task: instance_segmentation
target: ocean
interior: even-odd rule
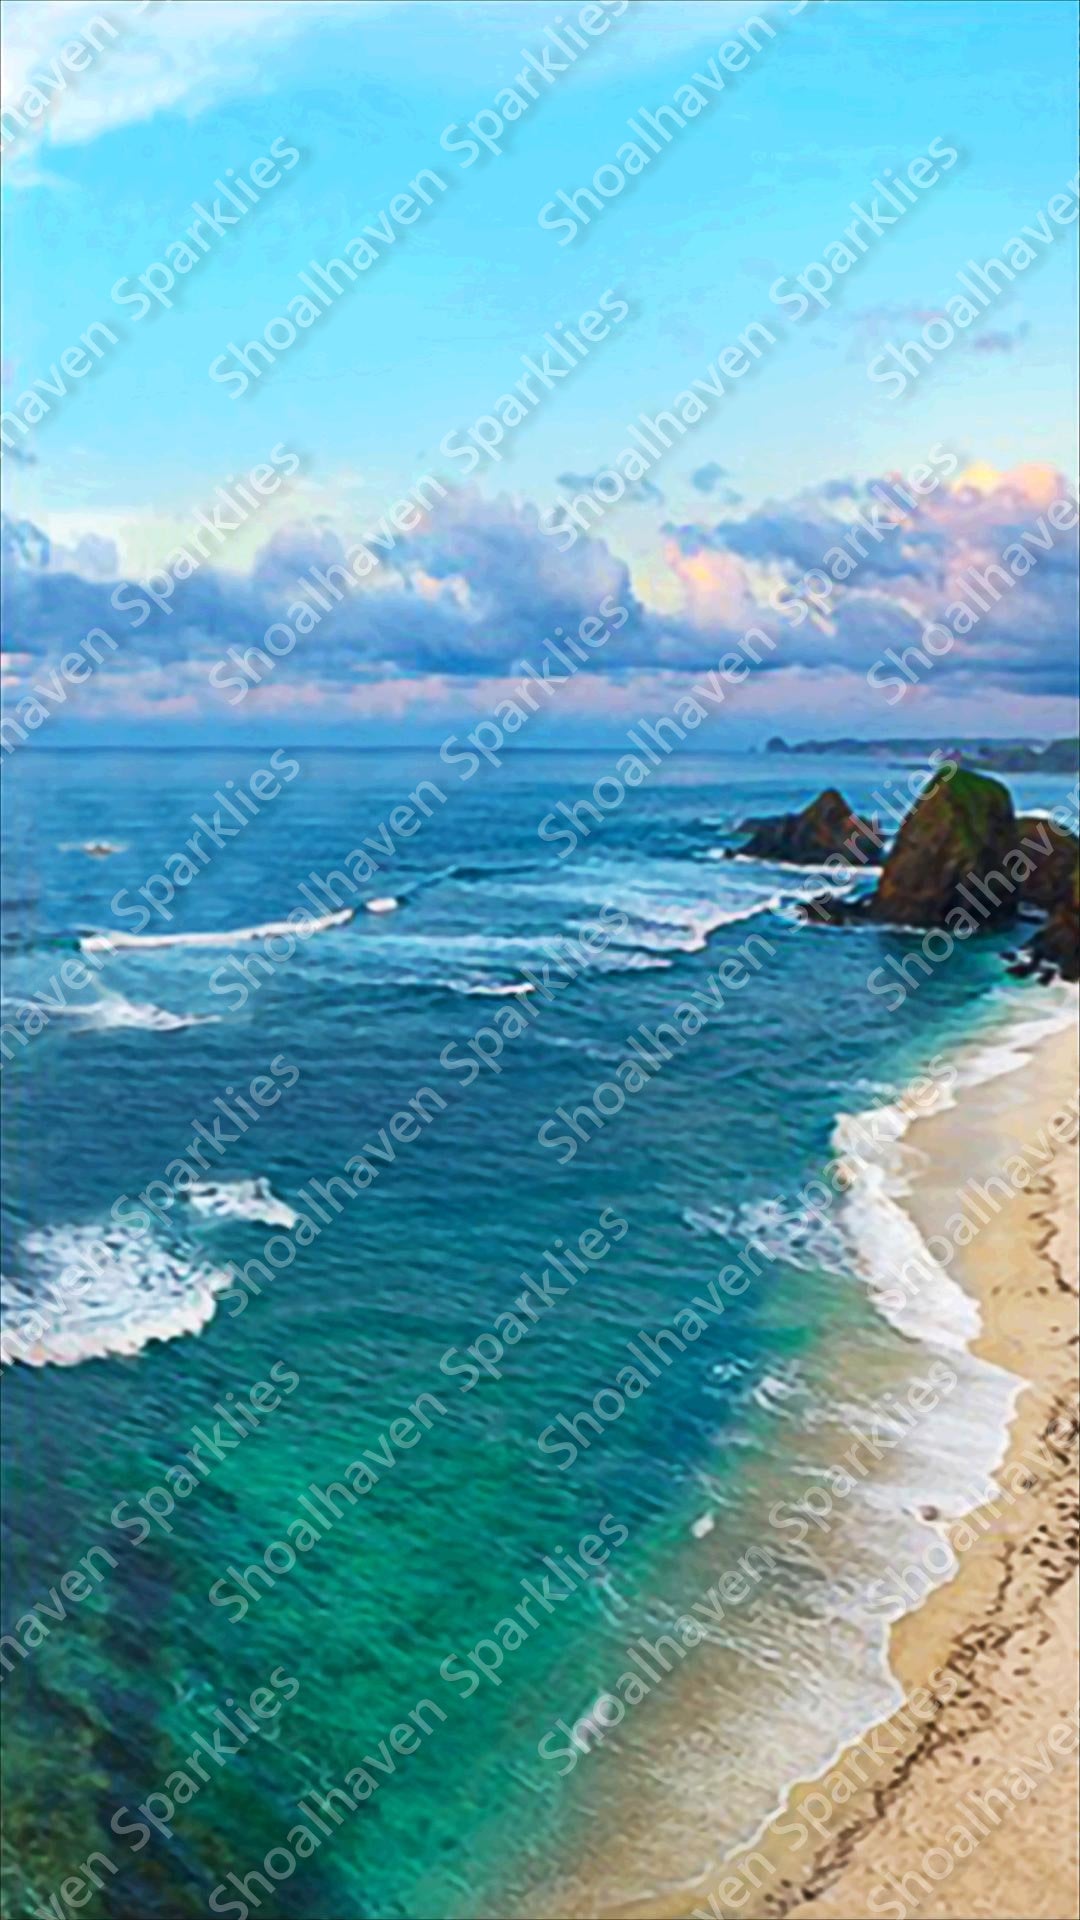
[[[944,1269],[897,1291],[897,1270],[920,1249],[901,1202],[913,1169],[903,1089],[946,1100],[1019,1059],[1024,1037],[1061,1017],[1059,990],[1008,983],[999,957],[1009,935],[982,935],[902,976],[920,935],[802,925],[797,910],[821,873],[722,857],[742,817],[796,808],[832,784],[858,809],[900,812],[909,772],[864,760],[674,754],[616,796],[613,753],[520,752],[466,774],[430,749],[385,753],[247,746],[205,751],[21,751],[6,769],[3,1078],[8,1156],[3,1228],[6,1912],[70,1911],[64,1879],[88,1875],[95,1915],[374,1920],[564,1912],[583,1861],[610,1860],[611,1905],[653,1886],[677,1846],[696,1867],[756,1833],[793,1778],[811,1774],[898,1697],[885,1658],[888,1623],[920,1596],[896,1569],[948,1573],[934,1519],[970,1507],[999,1459],[1016,1381],[969,1355],[977,1314]],[[1009,780],[1018,806],[1044,809],[1068,798],[1067,778]]]

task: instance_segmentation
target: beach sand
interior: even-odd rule
[[[980,1302],[984,1326],[976,1350],[1029,1383],[1019,1395],[1002,1476],[1011,1496],[949,1532],[960,1555],[959,1573],[894,1626],[890,1660],[912,1706],[842,1755],[820,1781],[800,1786],[758,1846],[733,1859],[724,1877],[668,1911],[841,1920],[917,1913],[924,1920],[1068,1920],[1080,1911],[1077,1839],[1077,1351],[1078,1347],[1077,1160],[1075,1144],[1043,1136],[1053,1155],[1029,1186],[987,1223],[952,1271]],[[1076,1028],[1042,1041],[1028,1065],[961,1096],[958,1107],[919,1121],[908,1137],[930,1160],[908,1204],[924,1233],[944,1225],[963,1181],[985,1177],[1014,1150],[1031,1146],[1077,1094]]]

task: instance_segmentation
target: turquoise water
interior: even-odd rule
[[[219,802],[271,761],[266,752],[24,754],[8,771],[4,1085],[9,1167],[4,1224],[7,1327],[18,1331],[36,1301],[43,1325],[5,1371],[5,1590],[7,1763],[8,1912],[32,1913],[95,1851],[108,1859],[88,1911],[110,1917],[241,1912],[235,1883],[279,1848],[253,1910],[268,1917],[477,1915],[533,1910],[619,1820],[628,1793],[647,1824],[687,1767],[726,1786],[708,1845],[730,1845],[762,1818],[791,1771],[883,1688],[878,1640],[852,1615],[817,1631],[830,1570],[786,1561],[762,1609],[748,1609],[696,1668],[693,1752],[680,1758],[672,1730],[688,1711],[678,1675],[564,1776],[537,1748],[561,1718],[574,1724],[625,1666],[628,1642],[661,1629],[758,1535],[768,1503],[821,1466],[856,1407],[908,1380],[929,1357],[877,1311],[837,1216],[807,1227],[800,1191],[828,1159],[837,1117],[874,1107],[1001,1004],[1000,939],[968,943],[896,1009],[866,978],[916,945],[901,934],[812,932],[779,912],[814,876],[715,857],[740,816],[800,805],[827,783],[864,808],[903,788],[896,769],[703,756],[661,766],[567,856],[537,826],[612,768],[601,755],[523,754],[464,782],[435,755],[279,751],[280,787],[210,859],[179,849]],[[424,779],[429,811],[342,903],[398,902],[271,948],[273,966],[238,971],[267,945],[234,937],[326,898],[307,876],[340,867]],[[616,1415],[613,1397],[571,1465],[553,1440],[628,1364],[627,1342],[666,1324],[731,1263],[757,1261],[756,1273]],[[631,1090],[615,1077],[630,1043],[682,1005],[708,1009],[698,1031]],[[301,1857],[299,1800],[339,1786],[371,1756],[352,1811]],[[28,1633],[26,1612],[99,1546],[91,1592]],[[314,1526],[240,1610],[234,1577],[306,1519]],[[882,1495],[848,1522],[843,1551],[861,1566],[895,1517]],[[255,1389],[256,1412],[234,1447],[180,1458]],[[357,1190],[323,1221],[312,1198],[367,1149]],[[343,1477],[369,1451],[333,1525],[300,1498]],[[99,955],[77,944],[96,930],[186,939]],[[975,1382],[950,1431],[961,1454],[992,1407]],[[562,1118],[605,1082],[607,1113],[569,1133]],[[235,1752],[219,1764],[194,1743],[221,1723],[231,1714]],[[1065,780],[1014,783],[1025,805],[1060,802]],[[95,1246],[93,1284],[64,1297],[63,1278]],[[513,1611],[543,1576],[567,1598]],[[184,1756],[201,1750],[208,1779],[180,1785]],[[710,1003],[708,981],[742,949],[742,961]],[[835,1725],[821,1728],[817,1690],[829,1689]],[[82,953],[89,985],[57,971]],[[490,1372],[461,1358],[478,1338]],[[195,1177],[224,1191],[184,1198]],[[155,872],[146,921],[133,910]]]

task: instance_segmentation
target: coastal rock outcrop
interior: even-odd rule
[[[964,770],[938,773],[903,821],[871,903],[870,918],[895,925],[929,927],[946,925],[950,911],[971,908],[973,892],[980,902],[987,925],[1011,918],[1016,911],[1015,883],[999,889],[989,876],[1010,873],[1005,858],[1017,844],[1015,815],[1010,793],[999,781]]]
[[[1070,899],[1080,859],[1080,840],[1043,816],[1021,816],[1016,823],[1017,845],[1029,852],[1035,864],[1033,872],[1020,884],[1022,904],[1050,912]]]
[[[859,818],[836,789],[825,790],[800,812],[748,819],[740,823],[738,831],[751,836],[737,851],[745,856],[797,864],[820,864],[838,856],[860,866],[878,860],[882,843],[877,821]]]
[[[1056,906],[1031,942],[1029,950],[1032,964],[1039,968],[1053,968],[1065,979],[1074,982],[1080,981],[1080,876],[1074,868],[1071,895]]]
[[[975,931],[1012,922],[1022,908],[1035,908],[1048,916],[1021,956],[1011,956],[1015,974],[1060,972],[1074,981],[1080,970],[1080,844],[1075,837],[1041,816],[1016,816],[1009,792],[1000,782],[966,769],[946,769],[937,774],[902,823],[875,890],[852,900],[823,895],[808,903],[810,917],[822,924],[876,923],[885,926],[949,929],[963,939]]]

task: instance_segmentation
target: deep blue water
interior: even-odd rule
[[[911,936],[806,930],[766,905],[817,884],[813,876],[716,857],[739,817],[801,805],[827,783],[865,809],[903,790],[897,768],[698,755],[663,764],[565,858],[538,825],[611,771],[614,755],[522,754],[465,782],[434,755],[278,750],[287,780],[207,862],[183,843],[276,749],[192,753],[26,753],[7,770],[4,1081],[9,1152],[3,1251],[11,1326],[41,1303],[41,1340],[5,1371],[5,1634],[91,1549],[103,1544],[117,1564],[4,1674],[13,1914],[33,1911],[95,1849],[114,1863],[90,1911],[111,1916],[203,1913],[212,1890],[286,1844],[304,1793],[340,1784],[419,1704],[424,1737],[257,1910],[269,1917],[479,1915],[526,1907],[618,1820],[628,1794],[647,1819],[677,1779],[677,1679],[564,1777],[537,1750],[560,1716],[573,1723],[620,1671],[627,1641],[668,1621],[759,1533],[768,1502],[827,1455],[852,1403],[907,1379],[926,1356],[883,1319],[845,1250],[841,1219],[806,1238],[799,1191],[828,1159],[837,1116],[881,1104],[915,1069],[1001,1009],[1000,940],[970,941],[896,1009],[867,976],[914,951]],[[831,1633],[845,1672],[828,1671],[830,1632],[803,1633],[816,1572],[786,1566],[761,1610],[707,1651],[709,1685],[696,1691],[697,1761],[729,1781],[720,1840],[733,1841],[766,1811],[796,1757],[814,1760],[816,1686],[856,1711],[878,1651],[850,1622]],[[58,972],[93,931],[133,934],[147,877],[163,911],[148,909],[144,935],[230,934],[283,921],[311,897],[426,779],[426,816],[343,902],[356,917],[303,937],[83,951],[90,985]],[[569,1464],[538,1437],[613,1385],[637,1331],[655,1329],[755,1247],[765,1269],[615,1418]],[[162,1792],[218,1706],[293,1694],[145,1845],[114,1814]],[[339,1480],[369,1448],[379,1476],[246,1610],[210,1603],[300,1517],[306,1488]],[[136,1504],[229,1403],[270,1379],[295,1381],[233,1450],[171,1483],[175,1505],[140,1539]],[[467,1693],[468,1656],[562,1555],[587,1574]],[[692,1002],[709,1017],[631,1092],[615,1077],[631,1040]],[[585,1269],[554,1303],[503,1321],[526,1284],[570,1248]],[[323,1224],[309,1198],[370,1148],[364,1183]],[[219,1155],[213,1120],[240,1095],[256,1116]],[[96,1246],[93,1286],[61,1299],[62,1277]],[[274,1264],[255,1292],[235,1279],[275,1235]],[[218,1213],[183,1198],[194,1177],[229,1188]],[[603,1124],[554,1120],[607,1086]],[[177,1189],[161,1220],[137,1213],[148,1182]],[[1061,801],[1064,782],[1015,782],[1025,805]],[[480,1337],[495,1375],[462,1373],[461,1352]],[[413,1402],[425,1410],[406,1443],[384,1438]],[[738,967],[711,1004],[707,982],[742,950]],[[578,1547],[609,1517],[591,1568]]]

